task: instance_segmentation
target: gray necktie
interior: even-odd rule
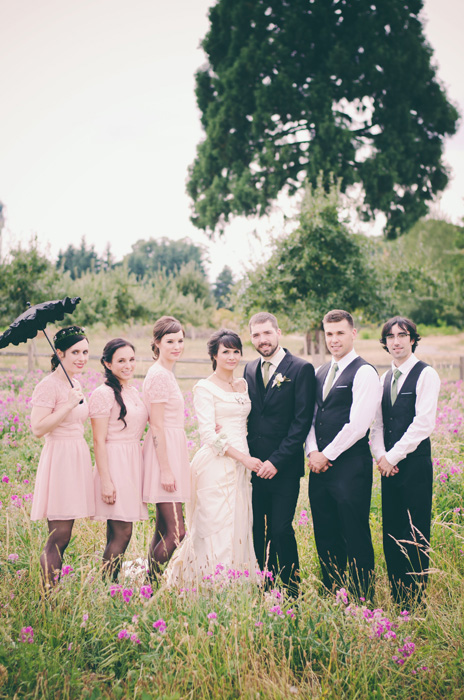
[[[398,380],[402,373],[398,368],[394,372],[394,378],[391,389],[391,399],[392,405],[394,404],[397,398],[398,390]]]
[[[271,363],[272,362],[267,361],[263,361],[262,364],[263,375],[263,379],[264,387],[266,388],[269,381],[269,374]]]
[[[323,394],[323,400],[324,402],[331,389],[334,382],[335,377],[336,373],[338,370],[338,364],[334,363],[329,373],[324,387]]]

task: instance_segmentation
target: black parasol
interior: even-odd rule
[[[11,344],[17,345],[35,337],[39,331],[43,331],[46,338],[65,374],[72,388],[73,386],[72,381],[66,372],[58,356],[54,347],[45,331],[46,323],[62,320],[65,314],[69,314],[73,312],[80,301],[80,297],[71,298],[65,297],[61,300],[54,300],[41,303],[32,306],[28,303],[29,308],[13,321],[5,332],[0,335],[0,349],[6,347]]]

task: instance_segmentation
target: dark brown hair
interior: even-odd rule
[[[153,329],[153,340],[151,344],[151,348],[153,352],[153,357],[156,361],[159,357],[159,349],[156,344],[160,342],[164,335],[180,332],[181,330],[185,338],[185,331],[181,323],[176,318],[169,316],[163,316],[155,322]]]
[[[135,347],[128,341],[121,338],[118,338],[108,341],[104,348],[100,361],[104,369],[105,379],[105,384],[113,390],[115,397],[115,399],[120,408],[120,411],[118,419],[123,421],[125,427],[127,427],[125,417],[128,412],[122,397],[122,387],[118,379],[104,363],[111,363],[114,353],[120,348],[128,346],[135,352]]]
[[[354,321],[352,316],[349,312],[339,309],[335,309],[330,311],[324,316],[323,321],[323,327],[327,323],[336,323],[345,320],[348,322],[351,328],[354,328]]]
[[[386,340],[386,336],[390,334],[394,325],[398,325],[403,331],[408,333],[413,341],[412,350],[414,352],[421,337],[417,330],[416,324],[408,318],[399,316],[396,316],[389,319],[384,325],[382,329],[380,342],[385,350],[388,351]]]
[[[60,350],[64,353],[71,347],[84,339],[88,341],[88,339],[85,334],[85,330],[78,326],[70,326],[59,330],[55,335],[53,339],[55,349]],[[54,372],[59,365],[59,361],[54,353],[51,357],[51,371]]]
[[[207,343],[208,353],[212,361],[213,372],[215,370],[217,365],[216,358],[219,350],[219,346],[222,345],[227,348],[238,349],[242,355],[242,343],[240,338],[235,331],[228,329],[220,329],[212,334]]]

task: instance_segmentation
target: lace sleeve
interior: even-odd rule
[[[39,382],[35,388],[32,395],[31,402],[32,406],[40,407],[53,408],[55,407],[57,400],[54,382],[47,381],[48,377]]]
[[[109,416],[115,400],[114,393],[112,389],[106,385],[102,385],[95,390],[90,397],[89,402],[89,410],[90,418],[105,417]]]
[[[198,421],[201,442],[208,445],[217,456],[223,455],[227,449],[228,445],[228,439],[226,434],[222,430],[218,435],[216,432],[216,422],[214,402],[214,397],[212,393],[202,386],[196,385],[193,390],[194,394],[194,405]]]
[[[172,385],[171,378],[167,372],[160,370],[152,372],[147,378],[147,381],[144,388],[147,397],[150,403],[164,403],[168,402]]]

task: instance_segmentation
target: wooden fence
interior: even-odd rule
[[[27,352],[22,351],[0,350],[0,365],[2,356],[27,358],[27,371],[32,371],[38,367],[37,362],[38,358],[50,358],[50,352],[46,353],[37,353],[34,343],[29,343]],[[464,381],[464,356],[459,356],[459,363],[439,361],[430,363],[439,373],[454,374],[456,369],[460,379]],[[211,361],[208,359],[179,359],[176,365],[192,365],[192,372],[194,372],[195,366],[204,365],[211,367]],[[178,371],[176,373],[178,380],[196,380],[206,377],[208,372],[206,371],[201,374],[185,373]],[[154,360],[150,357],[137,357],[138,364],[142,363],[151,364]],[[376,365],[377,370],[381,373],[390,367],[390,363],[389,364]],[[89,355],[90,360],[100,361],[100,355]],[[138,378],[143,378],[146,374],[144,373],[134,375]],[[8,371],[8,368],[0,366],[0,372]],[[242,360],[241,364],[245,364],[247,360]]]

